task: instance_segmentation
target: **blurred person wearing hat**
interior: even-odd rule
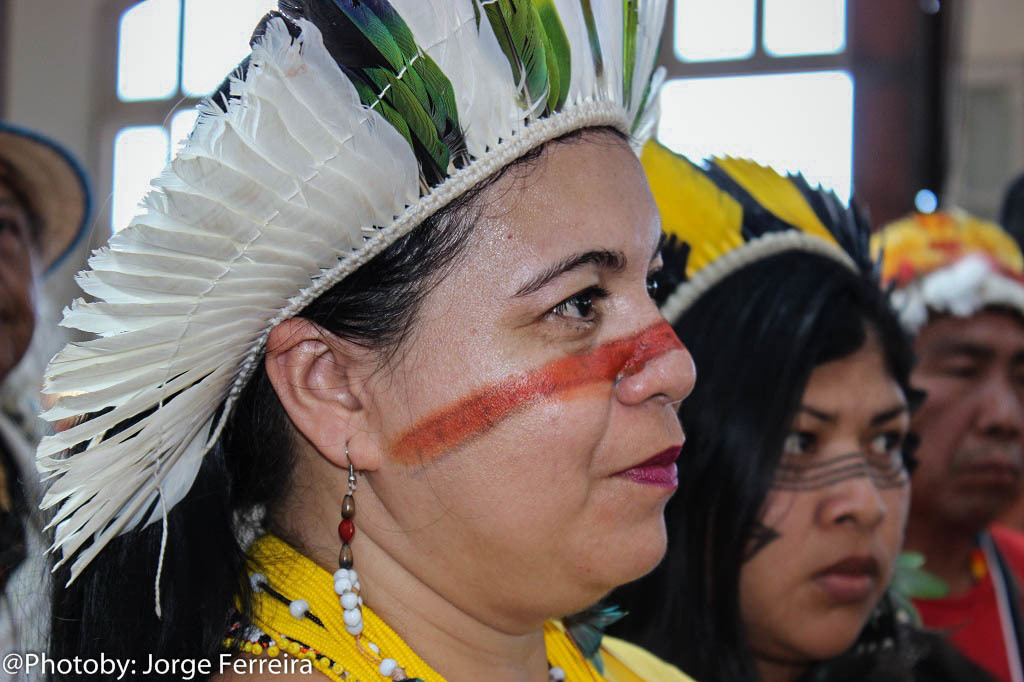
[[[55,329],[44,329],[46,299],[40,292],[41,279],[55,270],[83,236],[90,202],[85,176],[72,156],[61,145],[36,133],[0,122],[0,653],[43,644],[42,625],[46,617],[45,572],[42,561],[23,561],[26,556],[40,556],[42,524],[34,511],[38,505],[33,448],[43,432],[38,418],[40,381],[45,364],[64,338]]]
[[[873,250],[882,257],[883,281],[893,288],[893,301],[907,330],[916,334],[917,363],[911,383],[928,394],[912,421],[912,429],[920,437],[919,466],[912,476],[912,503],[906,531],[906,548],[926,556],[925,569],[943,579],[950,588],[945,598],[915,600],[925,625],[942,631],[967,655],[1002,680],[1024,680],[1020,584],[1024,578],[1024,535],[993,523],[1020,496],[1024,480],[1024,259],[1015,241],[998,226],[958,211],[913,215],[886,226],[872,238]]]

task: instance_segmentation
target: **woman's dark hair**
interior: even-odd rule
[[[679,465],[680,488],[665,510],[669,537],[667,558],[652,574],[615,592],[609,600],[635,615],[623,619],[612,632],[639,643],[702,682],[732,682],[758,679],[740,616],[739,570],[764,531],[758,519],[782,455],[783,444],[813,369],[821,364],[849,356],[866,344],[869,334],[877,338],[889,372],[910,398],[909,375],[913,365],[911,345],[877,283],[828,257],[804,252],[785,252],[744,267],[714,286],[685,311],[674,327],[693,357],[699,376],[694,390],[679,411],[687,438]]]

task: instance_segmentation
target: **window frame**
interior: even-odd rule
[[[852,57],[851,40],[853,0],[846,0],[844,48],[840,51],[824,54],[774,56],[764,49],[764,0],[755,0],[754,13],[754,51],[749,57],[735,59],[704,61],[685,61],[679,58],[675,49],[675,17],[677,0],[668,0],[665,27],[662,35],[659,63],[667,69],[666,79],[753,75],[767,75],[821,71],[844,70],[852,73]]]

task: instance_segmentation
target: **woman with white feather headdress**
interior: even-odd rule
[[[256,27],[251,57],[204,107],[196,128],[144,201],[143,212],[93,256],[78,282],[93,301],[77,301],[63,323],[97,336],[60,352],[48,369],[47,390],[62,397],[45,417],[78,422],[39,445],[39,467],[47,477],[59,589],[55,599],[51,656],[134,659],[134,674],[232,678],[260,674],[320,674],[334,680],[672,680],[686,677],[638,649],[599,636],[614,612],[589,607],[614,587],[649,572],[665,551],[662,509],[676,485],[675,461],[683,440],[674,407],[693,387],[693,363],[651,300],[661,237],[659,217],[633,149],[653,121],[653,69],[665,6],[662,0],[285,0]]]

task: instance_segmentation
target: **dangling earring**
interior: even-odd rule
[[[343,519],[339,524],[339,535],[342,545],[339,555],[339,568],[334,575],[334,590],[339,597],[343,612],[343,620],[347,632],[355,637],[359,651],[378,668],[380,674],[397,682],[409,679],[404,669],[392,658],[381,658],[380,648],[372,642],[363,640],[362,598],[359,594],[360,586],[357,573],[353,568],[353,557],[350,545],[355,533],[354,517],[355,513],[354,493],[356,488],[355,470],[349,457],[348,492],[343,500],[341,514]],[[422,682],[419,678],[415,678],[410,682]],[[348,446],[346,442],[346,458],[349,454]]]
[[[353,568],[353,556],[350,544],[355,534],[355,526],[354,522],[355,510],[354,494],[356,487],[355,471],[349,457],[348,491],[343,500],[341,512],[342,519],[339,524],[338,531],[342,546],[339,555],[339,568],[334,575],[334,590],[339,596],[343,611],[343,619],[348,633],[357,637],[362,633],[363,625],[359,593],[360,587],[357,574]],[[346,442],[346,458],[350,455]]]
[[[348,491],[343,500],[341,512],[342,518],[338,530],[342,545],[339,556],[339,567],[343,569],[352,569],[353,559],[350,543],[355,533],[355,525],[353,520],[355,515],[355,504],[353,495],[356,487],[356,479],[353,465],[349,463]]]

